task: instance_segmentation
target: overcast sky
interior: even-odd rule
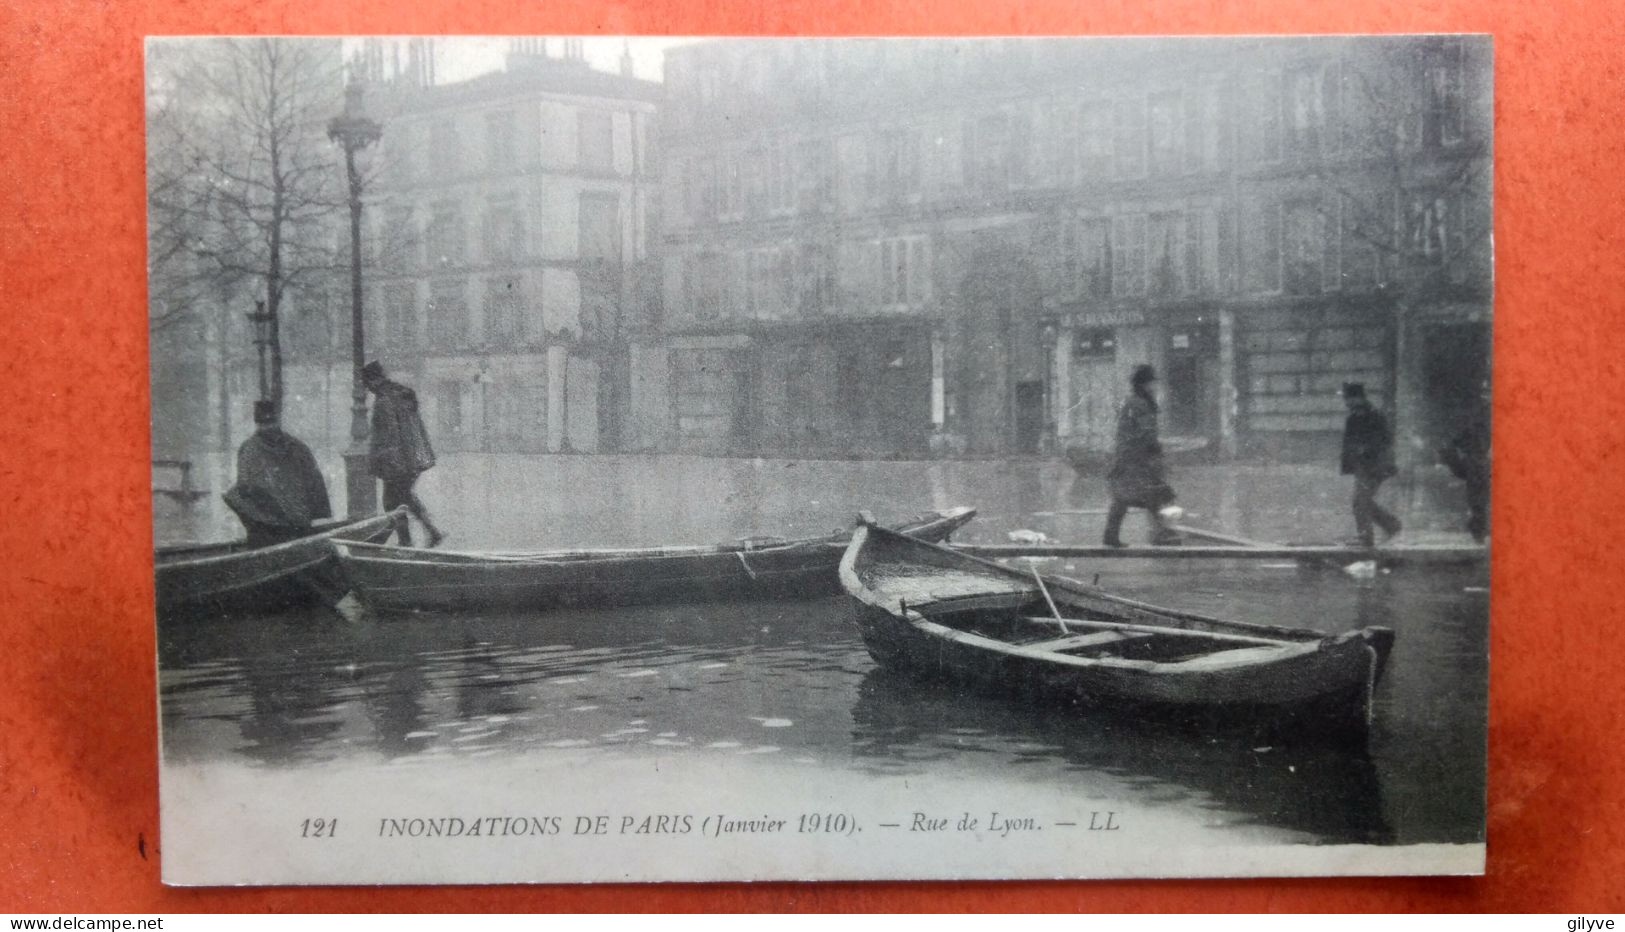
[[[436,79],[440,84],[460,81],[502,68],[510,40],[519,37],[500,36],[496,37],[435,37],[437,49]],[[631,50],[636,76],[649,80],[662,80],[664,48],[697,40],[685,37],[583,37],[583,48],[588,62],[599,70],[618,72],[623,47]],[[562,54],[562,37],[548,37],[551,54]],[[359,44],[361,39],[348,39],[347,43]]]

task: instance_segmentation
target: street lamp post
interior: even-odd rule
[[[259,400],[271,400],[266,369],[266,354],[271,341],[270,330],[271,316],[265,309],[265,301],[257,301],[255,312],[245,315],[254,329],[254,344],[257,351]]]
[[[381,125],[364,114],[362,104],[362,85],[354,80],[346,88],[344,112],[329,122],[328,134],[344,151],[348,184],[351,233],[352,351],[352,415],[349,446],[344,455],[349,516],[355,519],[377,511],[376,484],[368,466],[368,434],[366,391],[362,378],[365,361],[361,240],[362,180],[356,162],[357,153],[377,141],[381,135]]]

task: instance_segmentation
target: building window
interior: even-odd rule
[[[582,109],[577,111],[578,153],[578,163],[580,167],[591,171],[610,172],[614,169],[613,123],[612,115],[609,111],[593,109]]]
[[[446,350],[466,348],[469,336],[469,314],[464,280],[442,279],[431,282],[428,312],[431,338],[436,348]]]
[[[582,276],[581,283],[580,321],[583,338],[609,338],[617,331],[618,314],[618,276],[601,274],[590,274]]]
[[[1102,180],[1110,177],[1113,171],[1115,156],[1115,132],[1112,106],[1104,101],[1085,104],[1080,108],[1079,123],[1079,176],[1081,181]]]
[[[839,174],[839,195],[842,209],[848,212],[856,212],[866,205],[871,195],[871,179],[867,140],[861,135],[845,135],[837,140],[837,154]]]
[[[767,157],[767,181],[768,209],[772,214],[787,214],[795,212],[797,192],[795,168],[788,145],[781,140],[769,146]]]
[[[715,252],[704,252],[692,258],[692,268],[690,298],[693,314],[697,319],[712,320],[721,318],[726,294],[726,282],[727,266],[725,256]]]
[[[796,307],[803,314],[821,314],[833,303],[837,285],[835,278],[836,267],[830,258],[827,248],[822,243],[802,243],[799,248],[796,266]]]
[[[930,264],[928,242],[925,237],[904,237],[880,240],[881,282],[881,303],[886,306],[901,307],[915,306],[929,301]]]
[[[915,129],[890,130],[881,134],[876,151],[878,165],[875,174],[880,191],[889,199],[905,199],[916,196],[920,193],[921,172],[919,131]]]
[[[1282,79],[1280,73],[1270,73],[1250,88],[1251,94],[1249,100],[1255,119],[1255,157],[1261,160],[1270,161],[1281,159],[1282,145]]]
[[[1113,222],[1112,245],[1114,293],[1118,296],[1140,296],[1146,294],[1145,261],[1146,250],[1147,218],[1142,214],[1117,217]]]
[[[695,217],[702,220],[714,220],[718,215],[720,207],[720,179],[718,162],[714,159],[706,159],[697,161],[691,165],[690,193],[695,199]]]
[[[1219,211],[1212,207],[1201,207],[1188,212],[1186,220],[1186,248],[1187,290],[1196,293],[1213,293],[1219,291]]]
[[[1318,204],[1300,201],[1288,204],[1285,208],[1283,253],[1283,287],[1288,293],[1301,294],[1318,292],[1323,287],[1325,250],[1328,233],[1326,219]]]
[[[793,278],[789,260],[790,253],[788,249],[774,247],[754,250],[748,256],[748,291],[752,316],[759,318],[778,318],[784,316],[790,305],[790,294]]]
[[[390,272],[403,273],[412,269],[416,263],[419,246],[415,219],[411,208],[395,207],[387,210],[385,227],[380,232],[384,268]]]
[[[1074,242],[1067,255],[1075,270],[1068,277],[1076,283],[1076,293],[1082,298],[1108,298],[1112,292],[1111,221],[1106,218],[1083,218],[1073,225]]]
[[[1142,98],[1133,98],[1117,102],[1114,112],[1115,150],[1115,169],[1118,177],[1133,178],[1144,176],[1146,168],[1146,101]]]
[[[486,128],[486,150],[488,167],[494,170],[511,168],[516,163],[516,148],[515,113],[509,109],[487,113],[485,118]]]
[[[409,183],[416,180],[419,169],[418,153],[422,144],[415,138],[418,134],[412,125],[406,124],[391,128],[382,138],[383,174],[396,183]]]
[[[436,267],[462,265],[466,258],[466,235],[460,206],[453,202],[443,202],[433,206],[427,233],[428,258],[430,265]]]
[[[459,175],[462,169],[460,145],[454,118],[446,117],[435,120],[430,126],[430,163],[433,174],[439,178],[449,177]]]
[[[1459,231],[1453,230],[1452,215],[1448,199],[1444,195],[1429,196],[1423,195],[1410,197],[1406,216],[1406,239],[1408,252],[1416,260],[1427,265],[1441,265],[1446,261],[1452,245],[1459,237]]]
[[[410,283],[393,283],[385,288],[385,322],[384,335],[387,345],[396,348],[406,348],[416,344],[416,287]]]
[[[513,264],[523,256],[523,228],[519,209],[512,199],[505,198],[493,201],[487,212],[484,229],[484,249],[487,260],[493,264]]]
[[[970,123],[965,146],[966,172],[967,181],[973,189],[989,192],[1006,191],[1011,183],[1013,164],[1012,154],[1015,150],[1016,142],[1012,135],[1012,122],[1006,114],[988,114]]]
[[[1463,87],[1462,64],[1463,47],[1460,43],[1451,41],[1432,53],[1425,67],[1425,80],[1427,103],[1423,116],[1422,141],[1424,146],[1435,147],[1452,145],[1461,142],[1463,134]]]
[[[1319,156],[1326,129],[1326,69],[1318,64],[1295,68],[1285,73],[1286,133],[1288,146],[1293,155],[1300,158],[1313,158]]]
[[[522,341],[524,336],[522,315],[523,297],[521,282],[517,277],[500,277],[489,280],[486,289],[485,312],[486,343],[496,346],[506,346]]]
[[[1282,213],[1279,203],[1253,203],[1244,209],[1240,228],[1245,238],[1244,282],[1246,290],[1254,292],[1273,292],[1281,290],[1281,263]]]
[[[1151,295],[1167,297],[1183,294],[1188,290],[1186,218],[1183,212],[1150,214],[1147,225],[1148,289]]]
[[[1183,102],[1178,92],[1156,94],[1151,98],[1149,105],[1151,171],[1155,174],[1162,175],[1176,174],[1182,170],[1182,147],[1185,132]]]
[[[1217,75],[1209,75],[1197,86],[1191,105],[1193,110],[1188,121],[1188,143],[1186,153],[1187,167],[1192,171],[1212,172],[1221,169],[1223,157],[1221,149],[1224,126],[1222,89],[1223,79]]]
[[[580,195],[578,220],[579,224],[579,255],[581,259],[619,263],[621,259],[620,229],[618,215],[619,199],[617,194],[587,193]]]
[[[1345,193],[1340,199],[1341,223],[1345,248],[1343,263],[1343,278],[1353,288],[1371,288],[1384,281],[1384,257],[1394,251],[1394,205],[1391,198],[1376,198],[1370,203]]]

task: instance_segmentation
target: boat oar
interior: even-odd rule
[[[1042,578],[1035,566],[1030,566],[1031,573],[1037,583],[1040,590],[1063,634],[1070,634],[1066,621],[1061,615]]]

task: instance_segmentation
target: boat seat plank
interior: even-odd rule
[[[1126,641],[1139,640],[1153,636],[1145,633],[1112,631],[1099,631],[1086,634],[1076,635],[1023,644],[1023,648],[1048,651],[1063,651],[1094,647]]]

